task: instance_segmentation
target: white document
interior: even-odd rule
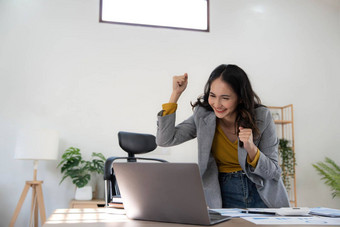
[[[230,216],[235,218],[242,217],[254,217],[273,216],[271,215],[262,214],[246,213],[242,213],[246,211],[246,209],[234,208],[222,208],[220,209],[210,209],[212,210],[219,213],[224,216]]]
[[[311,208],[311,212],[310,213],[314,215],[324,216],[329,217],[335,217],[340,218],[340,211],[339,209],[335,209],[323,207],[317,207],[315,208]]]
[[[260,225],[339,225],[340,227],[340,218],[317,217],[294,217],[274,216],[269,216],[267,217],[241,217],[244,219],[255,224]]]

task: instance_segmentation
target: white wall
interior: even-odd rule
[[[87,158],[91,152],[102,152],[105,156],[124,155],[118,146],[117,132],[121,130],[151,133],[156,132],[156,115],[162,103],[167,102],[171,91],[171,76],[177,74],[189,72],[189,85],[179,104],[178,121],[185,119],[191,114],[190,102],[200,94],[210,72],[220,63],[235,63],[245,69],[252,81],[254,88],[265,104],[278,106],[293,103],[294,107],[297,169],[298,206],[323,206],[340,208],[340,200],[331,198],[330,189],[326,187],[311,165],[328,155],[340,164],[338,117],[340,110],[339,98],[340,22],[339,0],[275,0],[242,1],[236,0],[211,0],[211,29],[210,33],[116,25],[99,23],[99,0],[37,0],[33,1],[19,0],[0,0],[0,147],[2,158],[0,169],[0,200],[2,204],[0,214],[1,226],[7,226],[26,180],[32,180],[32,162],[13,159],[16,132],[23,127],[39,127],[55,129],[60,133],[60,154],[70,146],[80,147]],[[58,161],[42,161],[39,166],[38,178],[44,180],[43,186],[47,216],[56,208],[66,208],[74,194],[74,187],[69,180],[58,186],[61,176],[56,166]],[[185,162],[196,161],[196,141],[192,141],[169,149],[158,148],[153,155],[170,161]],[[18,218],[17,226],[26,226],[29,219],[30,194]]]

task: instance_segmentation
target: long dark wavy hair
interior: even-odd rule
[[[253,90],[251,84],[247,75],[241,68],[236,65],[230,65],[222,64],[213,70],[205,86],[203,95],[197,98],[197,100],[193,105],[192,103],[193,108],[197,106],[201,106],[210,111],[213,111],[212,107],[209,105],[208,100],[210,92],[210,88],[213,81],[218,78],[221,77],[227,84],[231,86],[233,90],[238,96],[239,103],[236,109],[237,114],[236,121],[236,125],[246,128],[251,128],[255,137],[259,136],[259,130],[256,124],[255,113],[255,109],[260,106],[263,106],[260,99]],[[237,128],[237,132],[239,131]]]

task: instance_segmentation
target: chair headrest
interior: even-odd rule
[[[140,154],[147,153],[154,150],[157,146],[156,142],[155,141],[155,136],[150,134],[135,133],[129,132],[120,131],[119,133],[118,131],[118,136],[119,144],[122,149],[128,153],[135,154]]]

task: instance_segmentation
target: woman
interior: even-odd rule
[[[193,115],[183,122],[175,126],[175,112],[177,108],[177,101],[187,86],[188,80],[188,74],[173,77],[173,89],[169,103],[163,104],[163,110],[159,113],[157,135],[156,139],[159,146],[171,146],[180,144],[191,139],[197,138],[198,146],[198,161],[207,203],[210,208],[267,208],[290,207],[287,193],[281,179],[281,171],[278,161],[278,141],[274,124],[269,110],[261,104],[260,100],[253,90],[246,74],[242,69],[235,65],[219,65],[211,74],[205,86],[204,93],[193,106],[194,111]]]

